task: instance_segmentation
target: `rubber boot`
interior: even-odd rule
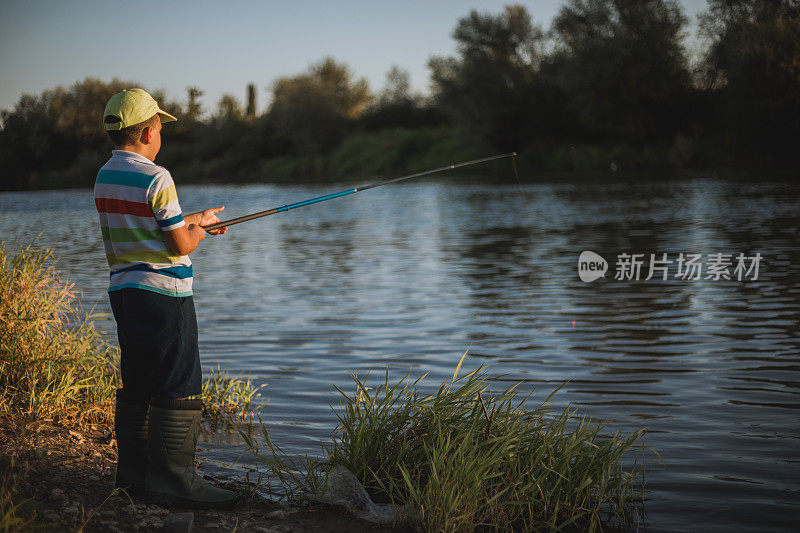
[[[149,464],[146,479],[146,501],[160,505],[204,509],[227,509],[235,506],[237,496],[235,492],[216,487],[204,481],[196,471],[194,465],[196,444],[199,435],[202,406],[201,400],[155,399],[151,403],[148,439]]]
[[[145,480],[148,463],[148,416],[149,402],[134,399],[127,397],[122,389],[117,389],[114,422],[118,453],[118,457],[115,476],[115,487],[122,488],[131,496],[145,495]]]

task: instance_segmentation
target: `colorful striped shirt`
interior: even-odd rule
[[[111,269],[109,292],[125,288],[138,288],[176,297],[192,295],[192,263],[188,256],[176,255],[169,249],[163,232],[176,229],[185,225],[173,180],[169,172],[141,155],[129,151],[113,150],[111,158],[98,172],[94,190],[95,204],[98,212],[107,261]]]

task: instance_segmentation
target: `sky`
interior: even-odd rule
[[[409,72],[413,91],[428,93],[429,81],[428,59],[434,55],[455,55],[455,44],[451,36],[459,18],[474,10],[498,14],[507,3],[525,4],[535,23],[547,28],[564,0],[402,0],[275,1],[131,0],[0,0],[0,109],[11,109],[23,93],[36,94],[59,85],[68,86],[89,76],[108,81],[115,77],[134,81],[151,90],[163,89],[170,100],[186,101],[186,86],[199,86],[205,93],[202,102],[208,113],[224,93],[231,93],[243,102],[248,82],[256,84],[258,109],[263,110],[268,104],[272,82],[278,77],[298,74],[328,55],[346,63],[357,77],[366,77],[373,92],[385,86],[386,74],[394,64]],[[694,30],[695,15],[705,9],[705,0],[680,0]]]

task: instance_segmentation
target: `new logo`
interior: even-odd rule
[[[591,251],[584,251],[579,255],[578,266],[578,273],[581,280],[585,282],[591,282],[599,278],[603,277],[608,269],[608,264],[603,257]]]

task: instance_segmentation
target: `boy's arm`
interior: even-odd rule
[[[224,209],[224,205],[223,207],[207,209],[198,213],[187,215],[184,218],[186,225],[170,231],[164,231],[165,239],[170,249],[175,253],[181,255],[187,255],[193,252],[206,235],[206,231],[201,226],[215,223],[221,221],[217,218],[216,213]],[[228,228],[221,228],[207,232],[214,235],[225,233]]]
[[[223,207],[206,210],[198,214],[183,217],[173,179],[166,169],[161,168],[156,174],[147,192],[147,198],[154,217],[163,232],[167,247],[175,254],[183,256],[193,252],[205,237],[206,233],[200,225],[212,223],[206,220],[216,219],[215,213],[221,211]]]
[[[176,254],[181,256],[190,254],[196,249],[198,245],[205,237],[206,233],[199,225],[192,223],[180,227],[174,230],[163,232],[165,237],[166,242],[171,251]]]

